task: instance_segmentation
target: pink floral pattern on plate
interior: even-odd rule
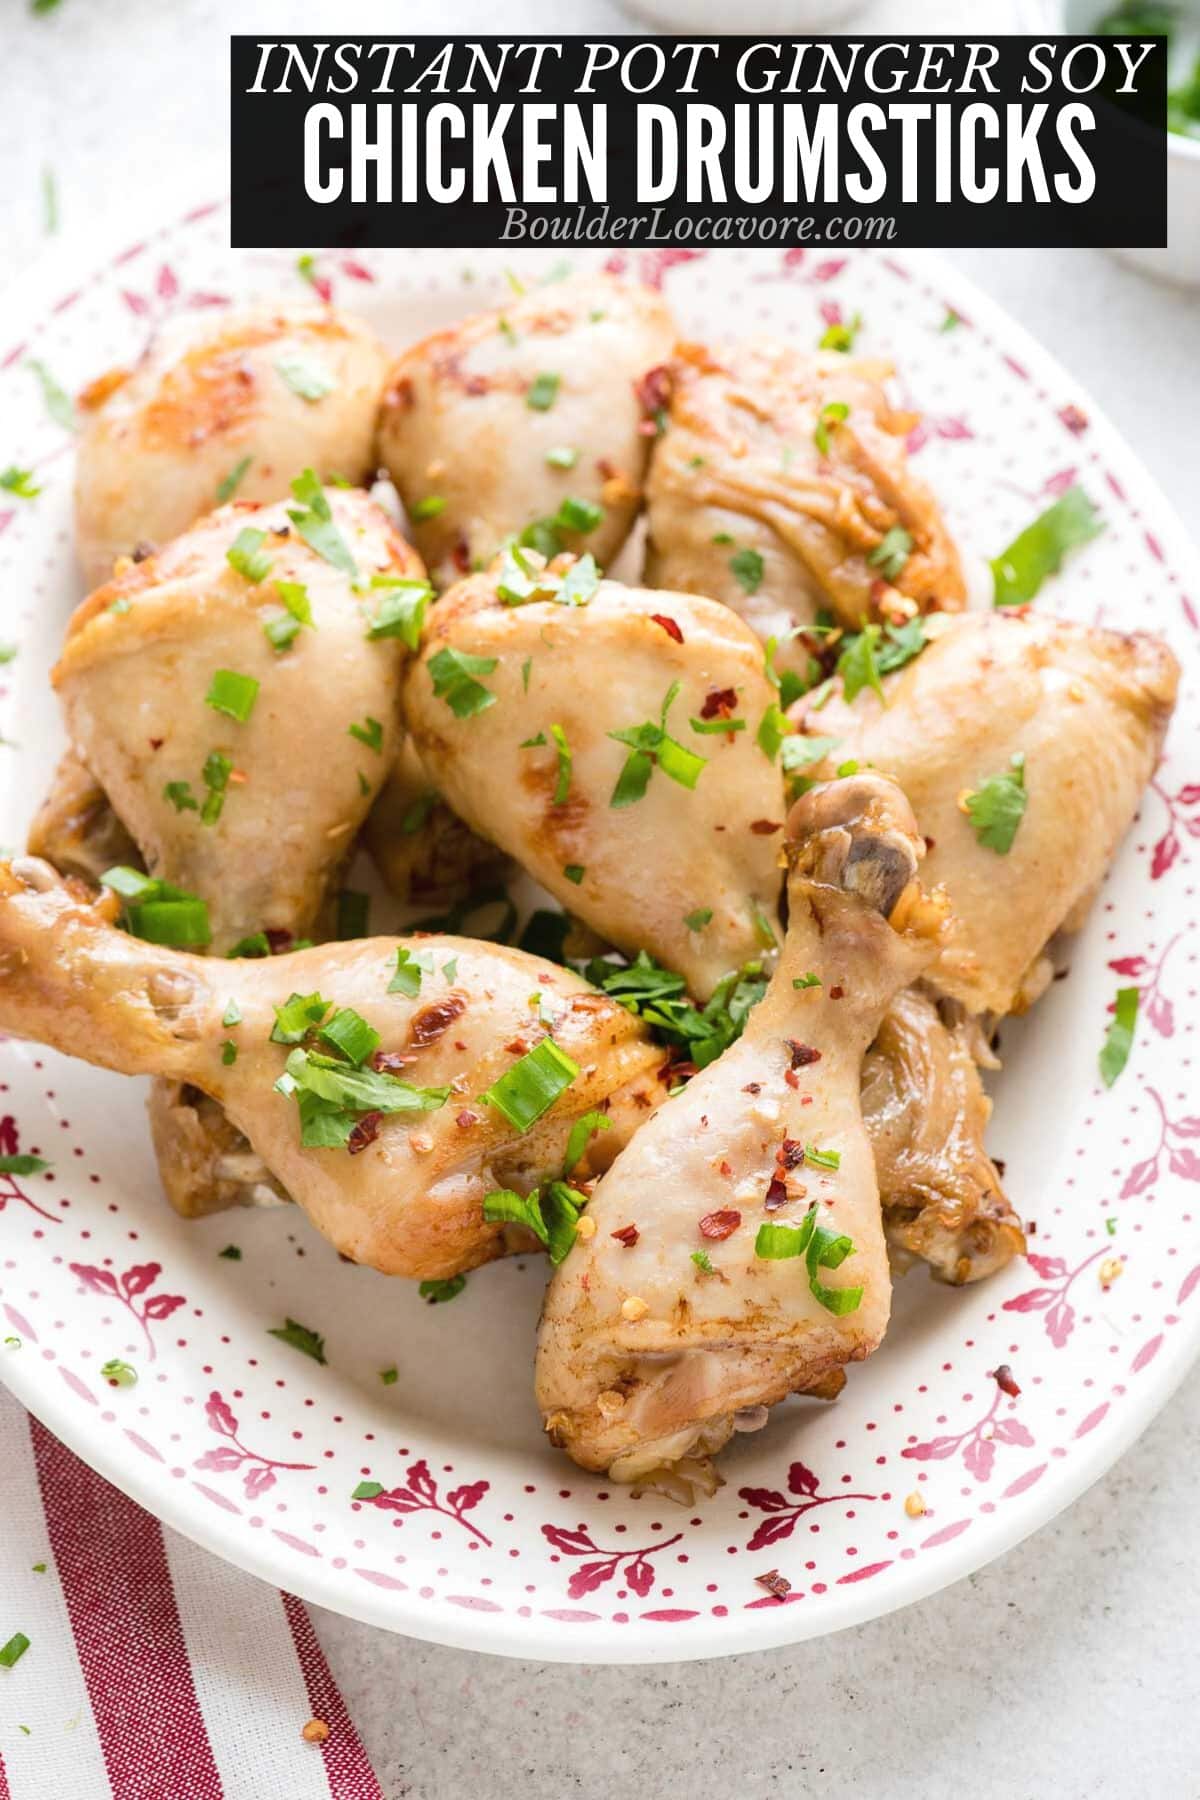
[[[184,1224],[158,1194],[138,1088],[16,1042],[0,1045],[0,1156],[31,1150],[47,1167],[0,1174],[0,1376],[64,1438],[153,1509],[224,1554],[309,1598],[420,1636],[533,1656],[675,1658],[759,1647],[836,1628],[926,1593],[1005,1549],[1101,1471],[1166,1395],[1200,1345],[1199,1121],[1195,1115],[1197,841],[1200,837],[1195,565],[1182,531],[1091,400],[978,294],[926,257],[797,248],[781,253],[648,250],[572,256],[662,288],[690,337],[777,331],[814,346],[830,323],[860,318],[859,348],[894,357],[921,423],[911,444],[975,570],[1074,480],[1100,505],[1106,528],[1038,600],[1073,617],[1163,630],[1185,662],[1185,690],[1164,765],[1072,956],[1071,975],[1041,1001],[995,1091],[994,1139],[1017,1204],[1038,1223],[1031,1256],[980,1288],[953,1293],[915,1274],[899,1285],[889,1340],[833,1405],[789,1404],[723,1456],[726,1487],[690,1510],[614,1487],[570,1466],[541,1437],[529,1395],[529,1350],[544,1271],[529,1258],[479,1270],[451,1306],[424,1307],[409,1287],[344,1264],[292,1213],[250,1211]],[[71,432],[49,409],[33,361],[68,393],[105,368],[134,359],[162,324],[270,293],[354,306],[396,344],[501,294],[512,253],[231,254],[224,208],[206,205],[134,245],[113,244],[29,290],[27,322],[0,345],[4,459],[37,471],[38,497],[6,499],[0,519],[5,638],[21,651],[0,673],[0,726],[12,772],[0,841],[16,844],[60,741],[45,682],[77,591],[69,557]],[[1095,1064],[1115,983],[1141,990],[1134,1052],[1116,1087],[1104,1091]],[[271,1335],[288,1317],[325,1337],[324,1365]],[[98,1373],[110,1356],[134,1362],[137,1386],[112,1390]],[[1020,1404],[981,1385],[1001,1362],[1013,1366]],[[770,1559],[791,1588],[781,1600],[758,1584]],[[531,256],[535,276],[563,259]],[[915,1480],[923,1508],[904,1509]]]

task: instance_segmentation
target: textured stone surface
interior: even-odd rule
[[[390,1799],[480,1796],[485,1800],[607,1800],[625,1794],[813,1795],[854,1793],[864,1800],[1126,1799],[1139,1790],[1183,1799],[1200,1794],[1195,1678],[1200,1582],[1193,1472],[1200,1464],[1200,1382],[1194,1376],[1118,1468],[1067,1513],[993,1566],[909,1610],[814,1644],[725,1662],[621,1669],[526,1664],[421,1646],[323,1613],[316,1616],[323,1642]],[[221,192],[227,182],[226,95],[229,32],[412,31],[419,22],[394,0],[172,0],[63,0],[57,12],[33,19],[24,0],[8,0],[0,33],[0,156],[5,176],[5,276],[13,282],[42,244],[41,168],[54,168],[64,236],[108,214],[122,239],[157,207],[177,208]],[[952,251],[955,261],[1051,348],[1104,405],[1186,517],[1196,507],[1200,296],[1154,287],[1098,251]],[[553,0],[448,0],[436,23],[450,32],[616,31],[635,28],[606,0],[564,5]]]

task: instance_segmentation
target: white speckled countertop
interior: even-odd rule
[[[423,1646],[317,1611],[323,1645],[390,1800],[478,1794],[488,1800],[596,1800],[712,1788],[742,1797],[854,1793],[866,1800],[1127,1799],[1137,1791],[1183,1800],[1200,1795],[1200,1734],[1195,1689],[1200,1600],[1200,1539],[1191,1473],[1200,1466],[1200,1381],[1194,1376],[1120,1465],[1067,1513],[996,1564],[919,1606],[833,1638],[734,1661],[644,1668],[543,1667]],[[64,0],[53,14],[31,17],[26,0],[0,0],[0,166],[4,167],[4,276],[14,283],[43,242],[42,168],[54,169],[63,235],[115,208],[126,231],[169,196],[182,205],[227,187],[227,35],[237,32],[414,31],[429,22],[395,0]],[[1001,249],[949,253],[1095,391],[1185,517],[1194,521],[1200,489],[1200,296],[1154,287],[1099,252]],[[636,30],[609,0],[446,0],[436,24],[449,32]],[[954,7],[893,4],[887,17],[944,30]],[[1003,29],[1003,5],[972,5],[971,25]]]

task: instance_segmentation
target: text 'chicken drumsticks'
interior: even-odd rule
[[[567,1257],[548,1290],[538,1349],[536,1389],[548,1430],[578,1462],[622,1480],[644,1480],[660,1470],[703,1481],[702,1463],[738,1426],[763,1423],[766,1408],[790,1393],[815,1390],[878,1347],[889,1317],[890,1284],[874,1167],[858,1101],[863,1056],[894,993],[913,981],[935,951],[942,916],[914,880],[923,848],[910,809],[894,783],[860,774],[807,793],[789,817],[789,926],[780,965],[740,1039],[647,1122],[599,1184],[587,1211],[594,1232]]]

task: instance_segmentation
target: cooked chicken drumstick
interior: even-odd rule
[[[923,877],[946,888],[952,913],[944,946],[928,979],[973,1013],[1022,1011],[1035,1000],[1051,976],[1044,949],[1058,929],[1076,927],[1133,817],[1154,768],[1175,701],[1179,665],[1165,642],[1144,634],[1121,634],[1037,615],[992,613],[941,621],[936,639],[912,662],[883,681],[886,706],[867,688],[848,706],[838,696],[815,712],[809,697],[797,702],[792,715],[814,733],[838,740],[830,760],[854,757],[896,778],[912,805],[930,849]],[[996,811],[1018,814],[1013,836],[997,835]]]
[[[637,513],[660,394],[660,371],[674,343],[673,325],[666,304],[652,291],[601,275],[582,275],[529,291],[494,311],[472,316],[406,349],[388,377],[380,423],[381,458],[404,500],[420,550],[441,586],[488,562],[505,538],[539,522],[568,548],[587,548],[607,567],[622,545]]]
[[[77,897],[44,862],[26,857],[0,867],[0,1027],[126,1074],[157,1074],[192,1084],[218,1102],[274,1178],[343,1254],[388,1274],[445,1278],[503,1253],[504,1226],[483,1220],[482,1196],[497,1186],[523,1191],[562,1173],[571,1126],[583,1113],[603,1106],[613,1125],[592,1139],[593,1169],[621,1146],[651,1100],[664,1059],[636,1019],[573,973],[512,949],[451,937],[353,940],[263,960],[199,958],[140,941],[113,927],[113,898],[94,904]],[[276,1086],[287,1072],[290,1092]]]
[[[913,417],[893,410],[882,385],[890,366],[834,352],[807,354],[773,342],[753,341],[714,353],[698,345],[680,345],[672,364],[668,430],[656,441],[647,486],[649,537],[646,578],[652,585],[706,594],[735,608],[763,638],[779,639],[779,667],[803,667],[808,655],[789,636],[795,627],[812,623],[821,607],[831,608],[838,621],[856,630],[866,618],[902,619],[932,609],[959,610],[966,596],[959,560],[932,493],[909,471],[904,439]]]
[[[539,1341],[536,1386],[547,1429],[577,1462],[621,1480],[644,1480],[664,1468],[701,1479],[697,1461],[718,1450],[738,1424],[761,1424],[764,1408],[793,1392],[813,1390],[877,1347],[888,1321],[890,1286],[872,1154],[858,1105],[862,1058],[889,1003],[930,958],[940,919],[914,879],[922,846],[900,790],[881,777],[863,774],[808,792],[791,813],[790,923],[780,966],[740,1040],[646,1123],[598,1185],[587,1212],[591,1232],[567,1257],[548,1289]]]
[[[75,611],[55,678],[73,744],[140,850],[150,873],[207,900],[217,952],[264,928],[306,935],[334,873],[344,859],[398,745],[397,691],[406,646],[401,636],[369,636],[390,600],[420,591],[423,567],[380,510],[362,492],[334,491],[320,501],[330,516],[312,518],[317,504],[222,507],[165,548],[96,591]]]
[[[117,557],[132,554],[141,541],[156,547],[168,541],[225,498],[267,502],[280,497],[305,466],[357,485],[373,475],[376,415],[387,366],[387,352],[361,322],[326,307],[281,304],[220,313],[198,328],[194,316],[185,328],[167,328],[133,370],[113,370],[93,382],[79,397],[84,426],[79,446],[76,483],[77,550],[89,587],[108,580]]]
[[[761,645],[729,610],[706,599],[629,588],[597,578],[584,558],[556,577],[535,557],[522,554],[457,585],[432,611],[421,654],[404,681],[404,715],[428,774],[457,814],[519,860],[563,905],[631,955],[642,949],[684,976],[692,993],[706,1000],[721,977],[776,943],[783,799],[779,770],[756,741],[757,727],[776,697],[764,673]]]

